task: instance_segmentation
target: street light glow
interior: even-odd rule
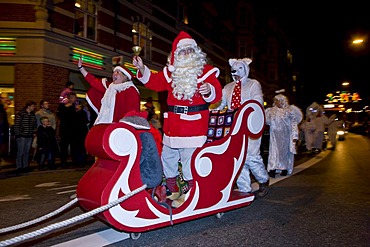
[[[362,39],[356,39],[351,42],[354,44],[358,44],[363,43],[364,40]]]
[[[344,86],[348,86],[349,84],[349,82],[343,82],[342,85]]]

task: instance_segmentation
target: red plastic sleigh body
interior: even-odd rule
[[[249,205],[254,199],[254,195],[249,193],[242,193],[234,190],[234,184],[246,160],[246,151],[248,147],[248,138],[257,138],[262,135],[265,122],[265,117],[263,108],[257,101],[251,100],[244,103],[235,115],[230,131],[224,138],[207,144],[196,150],[192,158],[191,165],[194,183],[194,187],[188,192],[186,201],[178,208],[169,209],[159,204],[146,189],[142,191],[97,216],[117,230],[135,233],[142,232],[202,217],[219,213]],[[77,189],[77,195],[80,206],[85,210],[91,210],[116,200],[121,197],[142,186],[139,166],[141,150],[141,142],[137,130],[127,124],[121,122],[117,123],[96,125],[90,131],[86,140],[86,146],[89,153],[97,157],[96,161],[79,182]]]

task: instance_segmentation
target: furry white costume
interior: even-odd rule
[[[234,88],[237,81],[240,80],[241,84],[241,104],[248,100],[257,100],[263,107],[263,95],[260,83],[254,79],[248,78],[250,69],[249,64],[253,61],[247,57],[242,59],[229,59],[229,64],[231,67],[231,73],[234,80],[233,82],[227,84],[223,89],[223,94],[221,103],[217,108],[217,110],[222,110],[227,105],[230,110],[231,108],[231,104]],[[255,139],[249,139],[246,162],[237,181],[237,185],[240,192],[251,192],[251,182],[249,169],[250,169],[260,185],[260,189],[264,189],[268,185],[269,177],[261,156],[260,153],[261,138]]]
[[[322,148],[323,144],[324,135],[325,127],[330,124],[334,121],[334,115],[329,118],[325,115],[323,109],[318,103],[314,102],[306,109],[307,118],[308,117],[313,121],[315,128],[315,130],[313,134],[313,141],[312,148],[313,148],[315,152],[320,152]]]
[[[303,117],[301,110],[297,107],[293,105],[289,105],[288,100],[283,94],[279,94],[274,97],[274,101],[279,103],[274,103],[274,106],[266,109],[266,124],[270,125],[270,132],[269,153],[267,170],[270,171],[278,170],[282,171],[286,170],[289,175],[293,172],[294,162],[294,154],[296,154],[296,150],[295,143],[298,139],[298,125],[301,121]]]

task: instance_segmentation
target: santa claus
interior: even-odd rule
[[[108,123],[117,122],[125,116],[127,112],[135,111],[140,112],[140,96],[139,91],[131,80],[132,80],[133,74],[127,69],[117,65],[113,70],[113,75],[112,73],[113,82],[108,82],[107,78],[99,79],[90,73],[89,74],[82,65],[82,58],[80,58],[77,65],[79,70],[91,87],[88,91],[86,99],[91,107],[97,114],[97,118],[94,125],[101,123]]]
[[[133,59],[133,64],[138,68],[137,77],[146,87],[155,91],[168,91],[168,96],[167,101],[168,107],[168,111],[164,113],[162,162],[166,179],[166,185],[172,194],[168,197],[173,200],[172,207],[178,207],[183,202],[184,196],[179,194],[176,184],[178,173],[178,162],[181,162],[184,180],[187,182],[189,190],[193,185],[190,165],[191,157],[196,148],[201,146],[206,142],[209,114],[209,105],[218,102],[222,96],[222,88],[217,78],[219,74],[219,69],[207,64],[207,60],[206,55],[197,44],[195,40],[187,33],[182,31],[174,40],[168,63],[159,73],[152,73],[143,63],[142,59],[136,55]]]

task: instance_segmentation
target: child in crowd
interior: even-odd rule
[[[37,147],[39,154],[39,170],[41,170],[46,169],[45,164],[46,159],[48,164],[49,169],[55,169],[55,156],[58,150],[58,147],[56,137],[56,130],[51,127],[50,120],[45,116],[44,116],[40,118],[41,124],[38,128],[37,131]]]
[[[63,103],[64,104],[68,102],[67,95],[69,93],[73,91],[74,89],[74,83],[70,81],[69,80],[66,84],[66,86],[62,91],[59,97],[59,103]]]

